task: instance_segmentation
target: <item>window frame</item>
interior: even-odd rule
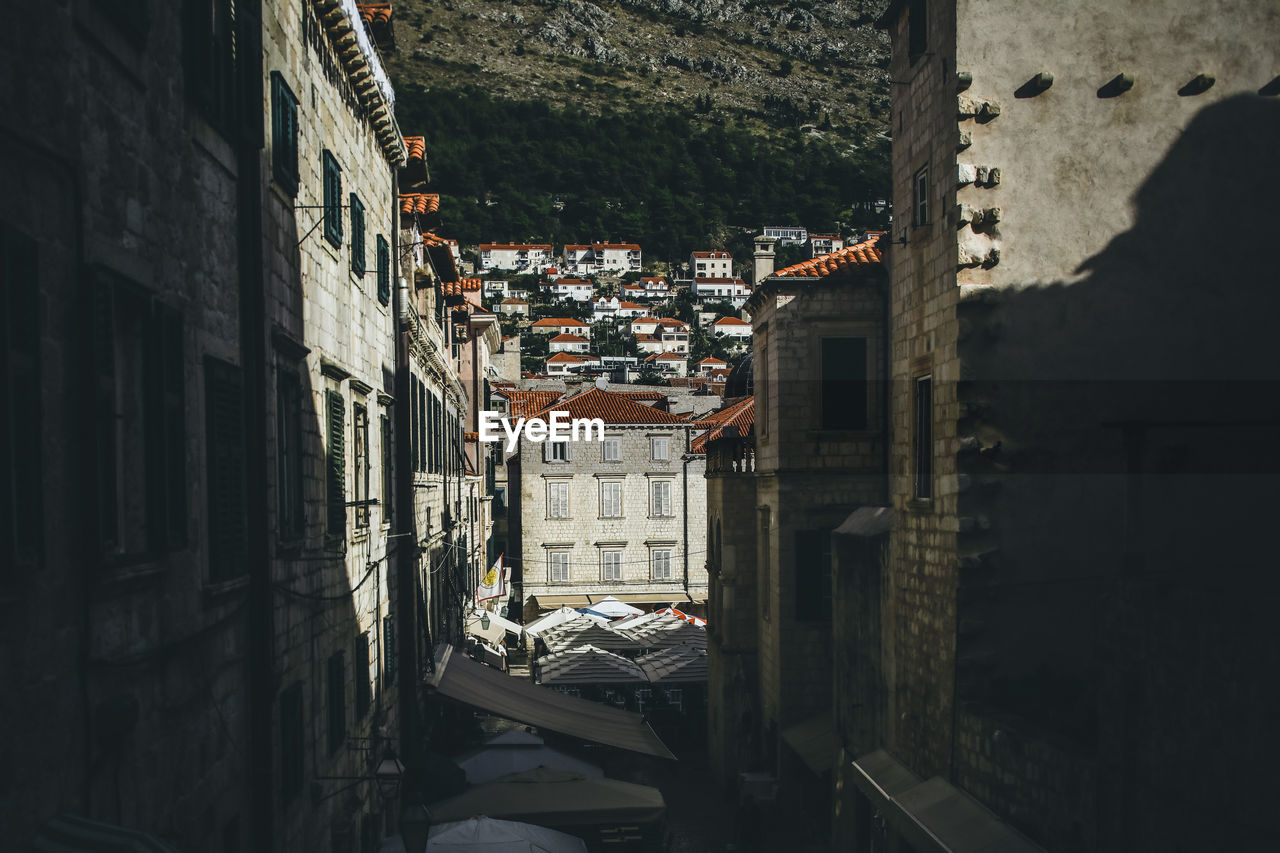
[[[907,12],[908,18],[908,51],[909,63],[914,66],[920,59],[928,53],[928,23],[927,0],[910,0]]]
[[[328,387],[325,391],[326,406],[325,411],[326,434],[325,443],[326,477],[326,536],[331,540],[346,539],[346,495],[347,491],[345,454],[346,404],[345,396],[338,390]]]
[[[673,479],[652,479],[650,483],[650,518],[674,518],[673,485]],[[666,492],[662,502],[659,501],[659,490],[660,486]],[[659,509],[666,510],[660,513]]]
[[[365,233],[366,227],[364,206],[355,192],[351,192],[349,196],[351,231],[350,249],[351,253],[350,267],[352,273],[358,277],[363,277],[367,271],[367,263],[365,241]]]
[[[624,551],[620,548],[607,548],[600,551],[601,582],[622,582],[622,558]],[[617,575],[611,577],[611,570]]]
[[[557,441],[549,442],[549,457],[548,461],[556,463],[565,463],[569,462],[569,442],[565,440],[559,440]]]
[[[929,225],[929,167],[927,163],[914,173],[912,179],[912,194],[913,202],[912,223],[913,227],[923,227]]]
[[[298,133],[298,112],[299,102],[279,70],[273,70],[271,74],[272,86],[271,94],[272,122],[272,175],[278,186],[285,191],[289,197],[296,197],[300,185]]]
[[[670,546],[650,547],[650,579],[655,581],[672,580],[673,576],[674,548]],[[659,576],[658,569],[661,554],[661,562],[665,563],[665,574]]]
[[[623,482],[619,480],[599,480],[599,518],[604,519],[619,519],[624,517],[624,495]],[[616,500],[606,502],[606,488],[616,490]],[[607,512],[610,503],[615,504],[615,512]]]
[[[870,384],[868,379],[871,350],[869,338],[859,335],[823,335],[818,338],[819,375],[817,409],[818,421],[817,428],[823,431],[865,431],[869,428],[870,414]],[[840,341],[846,345],[861,341],[861,354],[834,352]],[[857,376],[857,371],[848,369],[861,364],[861,376]]]
[[[549,584],[564,583],[569,583],[572,579],[570,556],[571,552],[566,549],[547,549],[547,576]],[[556,563],[563,563],[563,577],[556,577],[557,567]]]
[[[353,402],[352,409],[353,502],[355,503],[354,524],[355,529],[367,529],[370,524],[370,479],[371,465],[369,447],[369,419],[367,406],[359,402]]]
[[[650,436],[650,445],[651,461],[660,462],[670,462],[670,446],[671,440],[669,436]],[[663,449],[662,455],[658,456],[658,448],[660,445]]]
[[[342,168],[331,151],[327,148],[322,150],[323,206],[323,236],[335,249],[341,247],[343,238],[342,217],[342,183],[341,178]]]
[[[547,484],[547,520],[566,520],[572,518],[571,496],[570,483],[565,480],[549,480]],[[559,499],[554,494],[563,488],[563,509],[562,514],[556,514],[556,505]]]
[[[382,234],[377,234],[375,255],[378,300],[384,307],[389,304],[391,296],[390,251],[388,242]]]

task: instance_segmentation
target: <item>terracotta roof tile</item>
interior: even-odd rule
[[[691,253],[692,257],[706,259],[728,259],[732,256],[726,251],[720,251],[714,250],[712,251],[695,251]]]
[[[462,278],[453,282],[446,282],[442,283],[442,291],[445,296],[460,296],[467,292],[475,292],[480,290],[482,286],[482,280],[478,278]]]
[[[390,24],[392,12],[392,5],[389,1],[382,3],[356,3],[360,16],[367,24]]]
[[[872,234],[865,240],[823,256],[778,270],[773,274],[778,277],[792,277],[823,278],[833,276],[846,277],[861,271],[880,266],[883,261],[883,255],[878,245],[880,234]]]
[[[712,357],[708,357],[703,359],[696,363],[697,365],[710,364],[726,364],[728,363],[717,358]]]
[[[694,425],[705,426],[707,431],[693,439],[690,449],[696,453],[704,453],[708,442],[712,442],[727,437],[743,437],[750,434],[754,425],[754,397],[749,397],[710,415]]]
[[[559,342],[564,343],[590,343],[588,339],[575,335],[564,333],[562,333],[555,336],[550,339],[551,343]]]
[[[399,195],[401,212],[405,214],[428,214],[438,211],[440,204],[439,194],[415,193]]]
[[[404,138],[408,153],[408,160],[421,160],[425,158],[425,137],[421,136],[408,136]]]
[[[486,250],[545,250],[550,252],[553,247],[549,244],[528,244],[506,243],[481,243],[478,248],[483,251]]]
[[[503,392],[509,401],[509,415],[514,418],[527,417],[538,411],[548,407],[557,401],[563,396],[563,392],[552,390],[517,390],[513,389]]]
[[[555,363],[579,363],[587,361],[588,359],[565,352],[559,352],[546,359],[546,363],[550,364]]]
[[[634,400],[642,400],[655,401],[664,399],[666,395],[659,391],[639,390],[630,390],[620,389],[611,393],[620,394]]]
[[[555,411],[567,411],[571,418],[599,418],[608,424],[676,424],[683,423],[679,418],[665,411],[637,402],[626,395],[593,387],[585,392],[554,404]],[[550,406],[536,414],[540,416],[549,412]]]
[[[587,327],[587,324],[572,318],[541,318],[532,325],[535,327],[568,326]]]
[[[750,326],[751,324],[736,317],[731,317],[727,316],[716,320],[712,325],[717,326]]]

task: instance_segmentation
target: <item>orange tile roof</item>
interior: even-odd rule
[[[482,284],[482,280],[478,278],[462,278],[456,281],[442,283],[442,291],[445,296],[458,296],[468,292],[480,291]]]
[[[512,297],[510,297],[502,300],[500,304],[523,304],[528,305],[528,301]]]
[[[741,277],[713,277],[697,276],[692,280],[697,284],[734,284],[745,285],[746,283]]]
[[[551,338],[549,342],[574,343],[590,343],[588,339],[576,335],[565,333],[561,333]]]
[[[620,389],[612,393],[621,394],[633,400],[648,400],[655,401],[663,399],[667,396],[661,392],[645,390],[630,390]]]
[[[667,283],[663,277],[647,276],[641,276],[639,281],[651,284],[659,284],[666,285]],[[629,287],[632,285],[626,285]]]
[[[660,322],[658,319],[651,316],[646,315],[639,317],[633,318],[631,322],[633,326],[639,324],[641,325],[649,323],[655,323]]]
[[[731,325],[750,326],[751,324],[736,317],[731,317],[727,316],[716,320],[712,325]]]
[[[637,244],[631,243],[594,243],[591,248],[599,250],[612,249],[634,251],[640,251],[641,247]]]
[[[644,306],[637,303],[626,301],[622,301],[619,306],[619,310],[636,310],[634,309],[646,310]]]
[[[591,359],[570,354],[566,352],[559,352],[546,359],[546,363],[583,363]]]
[[[637,342],[650,342],[659,340],[655,336],[648,334],[641,333],[637,333],[635,337],[636,337]]]
[[[658,360],[675,360],[686,361],[688,357],[675,353],[664,353],[657,356]]]
[[[439,194],[415,193],[399,195],[401,212],[405,214],[428,214],[438,211],[440,204]]]
[[[422,160],[425,156],[425,137],[421,136],[406,136],[404,139],[408,152],[408,160]]]
[[[392,12],[390,1],[381,3],[356,3],[361,17],[367,24],[389,24]]]
[[[722,251],[694,251],[690,255],[695,258],[716,259],[727,259],[731,258],[730,252]]]
[[[509,401],[509,413],[512,418],[527,417],[538,411],[547,408],[563,396],[563,392],[552,390],[520,390],[512,389],[503,392]]]
[[[566,277],[557,279],[552,283],[555,285],[589,285],[592,283],[587,280],[579,278]]]
[[[548,409],[553,408],[557,411],[567,411],[571,418],[599,418],[609,424],[673,424],[684,423],[679,418],[665,411],[637,402],[626,395],[593,387],[584,392],[565,400],[560,401],[536,414],[540,417],[548,413]]]
[[[694,425],[700,427],[705,426],[707,431],[693,439],[690,449],[696,453],[705,453],[706,444],[727,437],[743,437],[750,434],[754,425],[754,397],[749,397],[710,415]]]
[[[879,234],[873,234],[862,242],[848,246],[832,253],[778,270],[773,274],[778,277],[792,277],[823,278],[832,276],[847,277],[861,271],[879,267],[883,261],[883,255],[878,246]]]
[[[571,318],[543,318],[536,321],[532,326],[536,327],[567,326],[577,326],[586,328],[587,324]]]
[[[728,363],[717,358],[711,357],[707,357],[698,362],[697,361],[697,365],[710,364],[726,364]]]

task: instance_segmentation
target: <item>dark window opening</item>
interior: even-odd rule
[[[824,338],[821,342],[821,428],[825,430],[862,430],[867,428],[867,405],[868,391],[867,368],[867,339],[847,337],[843,338]]]
[[[913,180],[913,226],[923,226],[929,224],[929,184],[928,167],[924,167],[915,173]]]
[[[245,471],[245,438],[241,371],[239,367],[213,358],[205,358],[209,513],[209,578],[214,583],[241,576],[245,572],[247,549],[247,517]]]
[[[277,489],[280,537],[285,541],[293,541],[301,538],[304,532],[305,512],[303,501],[302,401],[301,384],[298,371],[291,367],[280,367],[277,373],[277,432],[278,480]]]
[[[224,134],[229,136],[234,129],[237,112],[237,61],[236,0],[184,0],[184,66],[186,91],[206,120]]]
[[[355,668],[354,675],[355,699],[355,720],[362,720],[367,714],[370,708],[372,695],[369,674],[369,635],[366,631],[356,638],[355,643],[353,662]]]
[[[382,524],[391,525],[393,521],[393,471],[392,448],[392,425],[390,417],[383,414],[380,419],[381,459],[381,488]]]
[[[345,655],[341,650],[329,656],[327,667],[327,699],[328,721],[327,746],[330,754],[336,752],[342,745],[346,737]]]
[[[302,789],[304,777],[305,739],[302,683],[298,682],[285,689],[281,695],[280,704],[281,798],[284,803],[291,801]]]
[[[915,382],[914,405],[915,427],[913,439],[914,473],[914,496],[918,499],[932,499],[933,440],[932,435],[933,418],[932,405],[931,377],[920,377]]]
[[[355,511],[354,516],[355,528],[367,528],[369,524],[369,511],[370,459],[368,450],[369,428],[367,410],[363,405],[353,404],[353,466]]]
[[[909,61],[913,64],[927,52],[928,46],[928,25],[927,4],[926,0],[911,0],[908,13],[908,49]]]
[[[801,621],[829,621],[832,613],[832,585],[831,570],[832,558],[830,529],[798,530],[795,534],[794,570],[796,581],[796,620]]]

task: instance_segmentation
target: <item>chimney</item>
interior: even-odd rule
[[[753,255],[754,261],[752,283],[755,287],[766,277],[773,274],[775,261],[774,238],[761,235],[756,237],[754,241],[755,247]]]

